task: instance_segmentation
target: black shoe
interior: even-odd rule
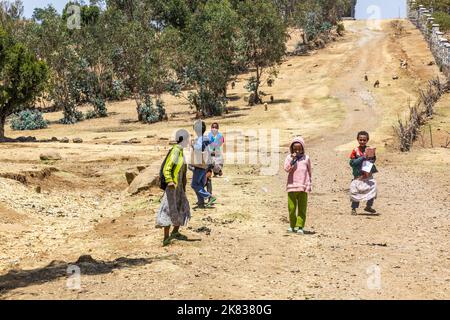
[[[367,207],[363,210],[370,213],[375,214],[377,211],[371,207]]]

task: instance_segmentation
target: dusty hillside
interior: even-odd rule
[[[127,194],[126,170],[142,165],[159,165],[175,130],[181,127],[190,130],[194,115],[182,100],[166,97],[171,121],[148,126],[135,123],[135,104],[131,101],[109,104],[110,117],[69,126],[57,125],[60,114],[49,114],[47,118],[53,122],[49,129],[32,132],[7,132],[7,136],[32,135],[41,138],[81,137],[85,143],[1,144],[0,175],[9,177],[0,179],[0,295],[2,299],[100,299],[104,298],[143,299],[254,299],[349,299],[450,298],[450,214],[448,205],[450,186],[448,150],[440,147],[445,141],[444,131],[450,131],[447,96],[437,105],[438,114],[431,123],[436,136],[434,147],[419,142],[413,152],[404,155],[396,151],[391,126],[407,108],[408,99],[415,100],[417,89],[440,72],[435,65],[427,65],[433,59],[419,32],[407,21],[407,34],[395,38],[388,22],[383,23],[382,31],[373,31],[362,21],[346,23],[348,31],[345,37],[308,57],[291,57],[281,66],[280,75],[272,88],[262,88],[276,99],[265,113],[263,106],[246,107],[245,75],[239,80],[235,90],[230,89],[231,113],[216,119],[227,134],[226,140],[249,144],[259,129],[280,130],[280,148],[274,150],[274,159],[284,159],[292,135],[304,135],[314,166],[314,191],[310,198],[307,227],[312,233],[304,236],[287,235],[287,198],[284,188],[286,176],[281,169],[274,175],[261,175],[257,165],[226,165],[224,177],[213,181],[218,203],[214,209],[193,212],[193,218],[186,233],[192,241],[175,243],[166,249],[161,247],[162,233],[153,227],[161,193],[157,190],[132,197]],[[379,216],[351,216],[347,191],[351,178],[347,157],[354,145],[356,132],[362,129],[370,130],[373,144],[379,148],[379,175],[380,195],[376,202]],[[81,267],[81,291],[67,290],[66,266],[75,263]],[[40,152],[57,150],[64,160],[44,163],[38,160]],[[368,287],[373,270],[380,270],[381,286]],[[399,61],[408,58],[410,69],[399,69]],[[11,178],[20,174],[28,180],[26,185]],[[138,144],[122,143],[133,138],[140,140]],[[380,80],[380,89],[373,89],[373,82]],[[194,203],[195,196],[189,188],[189,199]],[[363,81],[365,72],[370,82]],[[39,184],[41,193],[34,191]]]

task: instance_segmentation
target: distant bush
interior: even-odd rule
[[[86,120],[97,118],[98,118],[97,114],[95,110],[89,110],[89,112],[88,110],[84,116]]]
[[[147,123],[155,123],[163,120],[166,114],[164,102],[158,98],[155,103],[154,103],[151,97],[146,97],[144,101],[139,105],[138,110],[138,117],[140,122]]]
[[[206,117],[217,116],[221,116],[226,107],[227,102],[225,98],[219,96],[210,90],[201,88],[198,92],[191,92],[188,97],[190,104],[200,113]]]
[[[95,108],[92,110],[87,111],[85,115],[84,116],[85,119],[90,119],[106,117],[108,116],[105,102],[103,98],[97,97],[98,98],[94,98],[91,102]]]
[[[446,31],[450,30],[450,15],[444,12],[438,11],[433,14],[434,20],[435,18],[434,23],[436,23],[440,25],[440,30],[442,31]]]
[[[97,116],[100,117],[107,117],[107,110],[106,106],[105,101],[103,98],[97,97],[98,98],[94,98],[92,102],[94,106],[94,110]]]
[[[65,124],[74,124],[80,121],[86,120],[84,114],[80,111],[76,110],[76,107],[73,105],[69,107],[65,107],[63,111],[63,117],[64,118],[60,119],[60,123]]]
[[[37,110],[30,110],[26,109],[14,115],[11,122],[11,128],[14,130],[32,130],[43,129],[48,127],[48,123],[43,117],[41,112]]]
[[[343,23],[338,23],[337,26],[336,32],[341,36],[343,35],[345,31],[345,27]]]
[[[113,80],[111,86],[108,90],[107,94],[107,98],[111,100],[122,100],[126,98],[130,95],[129,91],[124,84],[122,80]]]
[[[327,32],[331,30],[333,26],[330,22],[326,21],[327,22],[322,23],[320,27],[320,32]]]

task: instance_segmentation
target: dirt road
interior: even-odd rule
[[[372,30],[362,21],[346,23],[348,31],[345,37],[308,57],[291,57],[280,67],[280,76],[273,88],[263,88],[277,99],[265,113],[262,107],[247,108],[243,99],[245,75],[231,93],[231,113],[219,119],[227,134],[227,141],[262,141],[257,129],[278,129],[281,145],[273,150],[276,166],[280,168],[292,136],[300,134],[306,138],[306,149],[313,161],[314,192],[310,196],[307,225],[310,234],[303,236],[287,234],[287,195],[284,189],[286,174],[280,169],[275,175],[260,175],[260,165],[226,165],[224,177],[213,181],[218,200],[216,208],[204,211],[193,211],[193,218],[186,233],[192,241],[178,242],[167,248],[161,248],[162,232],[153,228],[160,195],[157,191],[133,197],[126,194],[123,173],[127,168],[153,161],[159,164],[168,138],[178,126],[189,128],[192,116],[185,104],[171,99],[171,112],[177,116],[168,123],[148,127],[120,121],[134,116],[131,102],[116,103],[109,107],[116,114],[107,120],[81,124],[70,129],[55,125],[41,135],[77,135],[86,140],[82,145],[55,146],[26,144],[0,146],[9,151],[0,155],[5,171],[40,169],[50,165],[60,170],[42,183],[44,193],[35,194],[33,185],[25,186],[13,180],[0,178],[0,251],[0,297],[4,299],[321,299],[450,299],[450,214],[448,206],[450,186],[448,148],[416,148],[411,154],[401,154],[394,150],[391,126],[407,107],[407,97],[414,99],[417,88],[438,73],[437,66],[426,66],[432,58],[418,31],[406,21],[407,34],[397,39],[393,36],[389,22],[383,23],[381,31]],[[347,158],[355,144],[356,133],[363,129],[371,131],[372,144],[379,148],[379,197],[374,205],[380,214],[350,216],[348,193],[351,174]],[[40,151],[56,147],[66,161],[43,165],[36,160]],[[72,290],[66,286],[75,282],[65,274],[70,264],[81,268],[81,290]],[[445,109],[439,109],[435,124],[450,131]],[[138,145],[115,145],[110,143],[138,136],[143,142]],[[400,70],[398,60],[407,57],[410,62],[410,70]],[[373,82],[380,80],[380,89],[373,89]],[[394,74],[401,75],[398,81],[391,80]],[[194,204],[194,194],[189,190],[189,197]],[[370,82],[363,81],[367,72]]]

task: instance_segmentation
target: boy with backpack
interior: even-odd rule
[[[212,164],[211,161],[210,149],[208,147],[211,143],[209,139],[204,135],[206,131],[206,124],[202,121],[197,121],[194,125],[195,132],[198,138],[193,142],[192,147],[193,148],[192,153],[191,166],[194,168],[191,186],[194,190],[198,199],[198,208],[204,209],[203,208],[212,206],[217,200],[213,195],[204,189],[207,183],[207,174],[208,170]],[[205,204],[205,200],[209,200],[206,205]]]

